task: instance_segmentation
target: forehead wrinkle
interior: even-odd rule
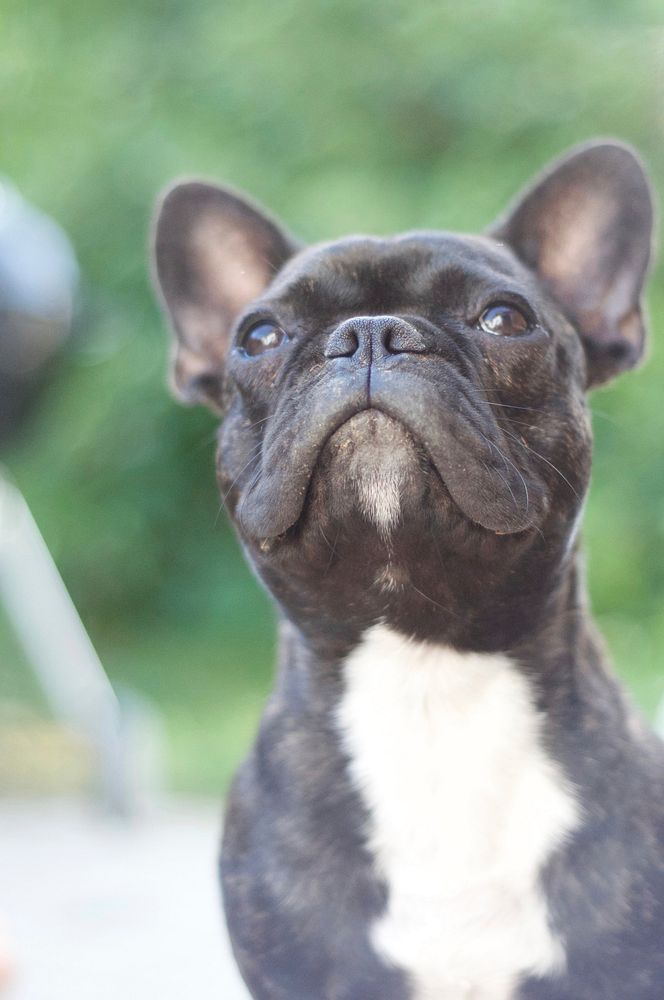
[[[289,262],[271,287],[269,298],[275,306],[334,312],[348,310],[374,309],[382,299],[387,309],[391,302],[404,304],[450,296],[450,304],[456,304],[476,294],[481,287],[489,288],[502,280],[530,285],[531,275],[508,250],[490,238],[443,233],[426,232],[407,234],[389,239],[354,237],[305,249]]]
[[[296,305],[301,309],[315,308],[329,308],[338,307],[354,300],[361,292],[362,283],[353,276],[351,268],[345,268],[318,268],[309,273],[302,273],[283,283],[277,288],[278,294],[272,301],[277,305],[282,304],[290,306]]]

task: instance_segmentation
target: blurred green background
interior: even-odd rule
[[[3,458],[27,498],[111,677],[146,693],[164,712],[170,748],[169,781],[176,790],[221,791],[250,739],[272,673],[273,625],[268,602],[246,568],[219,506],[213,475],[215,420],[209,413],[179,409],[165,390],[167,339],[146,274],[146,235],[155,193],[178,173],[205,173],[249,190],[306,239],[328,238],[354,230],[385,233],[418,226],[469,229],[487,225],[529,175],[570,144],[597,135],[615,135],[636,144],[648,161],[659,193],[664,191],[664,13],[660,0],[511,0],[465,4],[416,0],[158,1],[154,0],[4,0],[0,9],[0,171],[66,228],[74,243],[83,274],[76,336],[30,423]],[[664,689],[664,298],[659,267],[650,285],[653,354],[645,370],[594,396],[596,461],[585,531],[592,602],[619,669],[650,714]],[[40,711],[38,693],[0,611],[0,699],[14,711]]]

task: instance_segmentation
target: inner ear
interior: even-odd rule
[[[651,256],[654,219],[653,198],[645,170],[637,154],[630,147],[614,142],[600,142],[578,147],[539,176],[488,233],[498,240],[507,243],[524,263],[533,270],[579,332],[586,352],[589,386],[600,384],[637,363],[643,355],[646,335],[641,298]]]
[[[247,305],[263,293],[277,273],[297,249],[296,241],[261,208],[234,191],[201,181],[189,181],[176,184],[163,195],[157,206],[154,229],[154,266],[156,281],[176,336],[173,369],[173,384],[178,395],[186,402],[204,402],[218,409],[221,405],[224,361],[230,346],[230,335],[235,320]]]

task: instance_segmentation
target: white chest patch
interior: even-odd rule
[[[509,1000],[524,975],[552,973],[564,967],[564,950],[551,929],[539,879],[546,861],[579,821],[579,809],[557,766],[546,755],[540,739],[540,723],[527,682],[505,655],[460,654],[446,648],[407,640],[383,625],[372,628],[345,664],[346,690],[339,709],[338,721],[353,780],[369,812],[367,843],[388,890],[387,910],[372,928],[372,942],[383,957],[411,975],[414,1000]]]

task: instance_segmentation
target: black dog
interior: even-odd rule
[[[237,959],[253,997],[266,1000],[658,1000],[664,998],[664,747],[640,721],[611,672],[588,612],[579,562],[578,529],[589,478],[592,440],[585,392],[639,361],[645,343],[640,296],[650,258],[653,210],[648,182],[636,154],[618,143],[597,143],[576,150],[549,170],[482,237],[418,231],[389,239],[355,237],[302,249],[281,227],[238,194],[204,183],[181,183],[164,195],[156,225],[156,273],[176,334],[174,383],[184,400],[207,403],[225,416],[219,439],[218,480],[249,559],[277,602],[281,620],[280,670],[251,755],[237,777],[229,802],[222,861],[226,913]]]

